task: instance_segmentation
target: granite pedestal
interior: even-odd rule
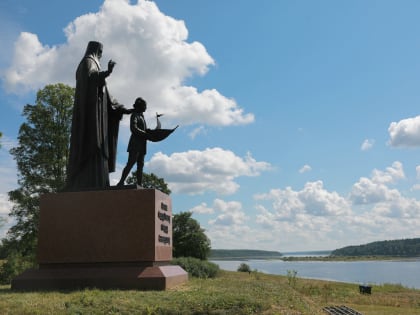
[[[189,276],[181,267],[168,264],[172,258],[172,204],[169,196],[155,189],[125,189],[119,190],[55,193],[41,196],[38,249],[37,259],[40,268],[28,270],[11,281],[13,290],[33,290],[76,289],[88,287],[107,289],[141,289],[164,290],[187,281]]]

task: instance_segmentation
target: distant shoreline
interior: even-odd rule
[[[281,260],[286,261],[326,261],[324,262],[333,261],[413,261],[420,260],[420,257],[416,256],[412,257],[402,256],[391,256],[371,255],[366,256],[310,256],[296,257],[292,256],[286,257],[282,257]]]
[[[255,250],[243,249],[239,250],[235,249],[212,249],[208,258],[211,260],[238,260],[261,259],[279,259],[283,256],[281,252],[275,251]]]
[[[263,256],[259,257],[257,256],[253,257],[248,256],[244,257],[211,257],[207,258],[210,260],[225,261],[238,261],[257,260],[283,260],[284,257],[280,256],[276,257],[271,257]]]
[[[323,261],[327,262],[332,261],[413,261],[420,260],[420,257],[416,256],[416,257],[389,256],[289,256],[285,257],[281,256],[279,257],[209,257],[209,260],[216,261],[238,261],[261,260],[280,260],[288,262],[289,261]]]
[[[271,260],[294,261],[374,261],[413,261],[420,260],[420,255],[413,256],[407,255],[334,255],[333,251],[327,250],[292,252],[287,252],[283,253],[276,251],[252,250],[237,250],[215,249],[211,251],[208,260],[225,261],[236,261],[259,260]]]

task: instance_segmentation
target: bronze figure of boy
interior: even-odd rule
[[[133,106],[134,110],[130,118],[130,126],[131,134],[127,150],[129,154],[128,160],[126,165],[123,170],[121,178],[117,186],[123,186],[126,179],[132,167],[137,163],[137,168],[136,177],[138,186],[141,186],[143,174],[144,160],[147,150],[147,142],[148,138],[146,122],[143,115],[147,108],[146,101],[139,96],[135,101]]]

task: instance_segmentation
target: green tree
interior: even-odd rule
[[[4,225],[5,221],[6,220],[2,217],[0,217],[0,228]],[[1,141],[2,136],[2,132],[0,132],[0,139]],[[0,245],[0,258],[1,256],[1,243]],[[0,150],[1,148],[2,147],[1,142],[0,143]]]
[[[142,187],[151,189],[150,188],[159,190],[168,195],[170,195],[171,192],[167,184],[164,180],[164,179],[157,176],[153,173],[149,174],[143,172]],[[137,184],[137,180],[135,171],[131,173],[131,174],[127,179],[127,183],[130,184]]]
[[[211,248],[211,242],[205,234],[198,221],[192,218],[192,212],[182,212],[178,214],[175,214],[173,218],[173,257],[194,257],[203,260],[207,259]]]
[[[39,211],[39,196],[44,193],[61,191],[65,184],[67,159],[69,151],[69,143],[74,92],[74,88],[60,83],[53,85],[48,85],[37,92],[35,105],[26,105],[23,110],[23,115],[27,120],[20,126],[18,138],[18,146],[11,149],[10,151],[17,163],[19,188],[9,192],[9,198],[14,204],[10,216],[14,218],[15,224],[9,231],[3,242],[7,252],[15,251],[24,256],[32,256],[36,247],[37,239]]]

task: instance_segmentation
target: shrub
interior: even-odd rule
[[[246,272],[251,273],[251,269],[249,265],[245,263],[241,263],[237,270],[239,272]]]
[[[34,257],[30,256],[22,256],[20,253],[12,252],[7,258],[0,266],[0,284],[10,284],[12,279],[27,269],[35,267],[35,261]]]
[[[218,265],[214,263],[210,262],[206,260],[201,260],[196,258],[190,257],[180,257],[172,260],[172,265],[179,265],[193,277],[204,278],[212,278],[216,277],[220,269]]]
[[[297,278],[297,271],[295,270],[287,270],[287,277],[288,283],[290,286],[294,287],[296,286]]]

